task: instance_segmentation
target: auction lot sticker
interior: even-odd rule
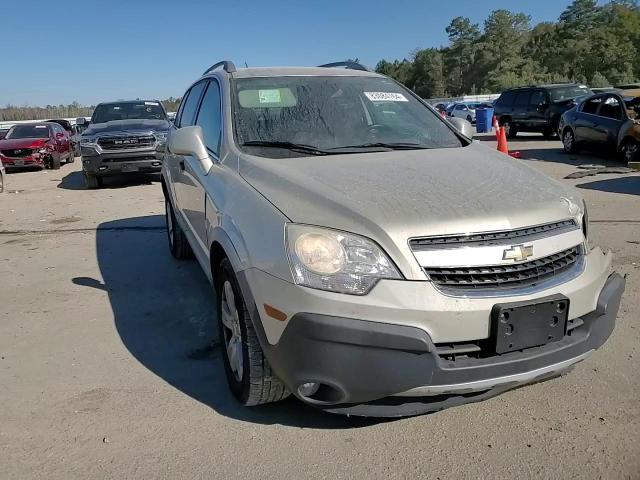
[[[364,92],[364,94],[370,101],[377,102],[408,102],[407,98],[401,93],[385,92]]]

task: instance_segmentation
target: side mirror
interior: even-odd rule
[[[193,156],[199,161],[206,176],[212,167],[213,163],[209,155],[203,140],[203,132],[201,126],[188,126],[170,132],[167,142],[167,147],[170,153],[177,155]]]
[[[76,125],[84,125],[88,124],[87,120],[83,117],[79,117],[77,118],[76,119]]]
[[[465,136],[471,139],[474,135],[474,129],[471,123],[464,119],[456,117],[450,117],[448,120],[457,130]]]
[[[59,132],[55,134],[55,138],[59,140],[64,138],[64,134],[61,132]]]

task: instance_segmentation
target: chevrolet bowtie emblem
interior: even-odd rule
[[[503,260],[523,261],[532,256],[533,256],[533,246],[516,245],[504,250],[503,255]]]

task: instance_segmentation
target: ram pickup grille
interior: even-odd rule
[[[6,157],[17,158],[27,157],[32,155],[33,149],[8,149],[6,150],[1,150],[2,154],[6,156]]]
[[[521,288],[535,285],[571,269],[579,259],[580,253],[580,247],[576,246],[555,254],[535,260],[518,264],[475,267],[432,268],[425,266],[424,271],[435,284],[446,289],[458,289]]]
[[[472,243],[472,246],[488,246],[502,244],[517,241],[519,243],[560,234],[577,229],[578,225],[574,220],[570,219],[551,223],[512,230],[470,234],[466,235],[458,235],[435,237],[416,238],[410,240],[410,245],[413,251],[435,248],[460,247],[463,243],[465,246]]]
[[[132,149],[150,147],[154,145],[155,141],[155,137],[152,135],[145,135],[143,136],[115,136],[103,137],[98,140],[98,144],[105,150],[115,150]]]

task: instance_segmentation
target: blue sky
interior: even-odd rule
[[[414,49],[441,45],[447,42],[445,28],[451,19],[462,14],[481,24],[491,10],[502,8],[521,11],[530,15],[534,24],[540,21],[555,20],[570,0],[489,1],[469,0],[398,0],[385,2],[374,0],[239,0],[127,0],[44,1],[8,0],[0,9],[1,26],[0,33],[0,104],[37,105],[68,103],[76,100],[82,104],[125,98],[163,98],[182,95],[186,87],[211,64],[222,59],[231,59],[239,66],[246,61],[251,66],[278,65],[311,65],[354,57],[373,67],[380,58],[392,59],[407,56]]]

